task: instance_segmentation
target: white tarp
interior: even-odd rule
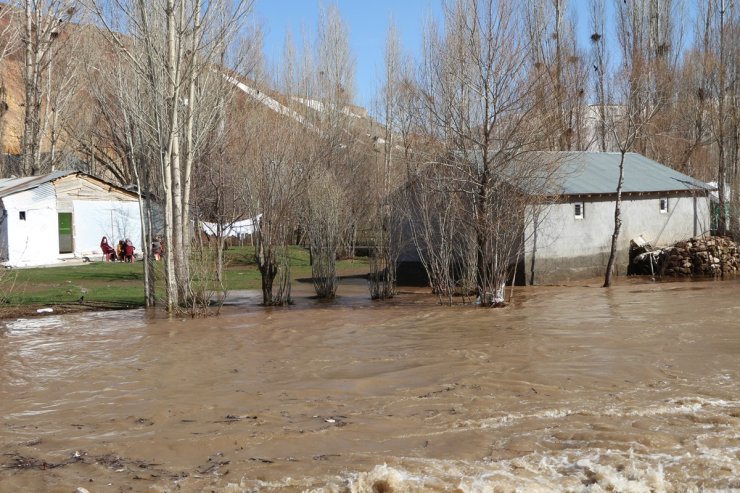
[[[137,201],[74,201],[73,206],[74,249],[76,255],[101,254],[100,246],[101,238],[106,236],[110,245],[114,247],[122,239],[131,239],[136,249],[136,253],[142,253],[140,217]]]
[[[261,214],[254,218],[235,222],[230,224],[221,224],[222,237],[235,237],[239,238],[244,236],[253,234],[257,227],[261,216]],[[218,224],[216,223],[205,222],[201,221],[201,228],[207,235],[216,236],[218,232]]]

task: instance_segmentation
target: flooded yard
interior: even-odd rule
[[[252,293],[243,294],[217,318],[169,320],[143,310],[57,316],[3,322],[0,326],[0,491],[72,493],[79,486],[93,493],[135,491],[235,492],[310,491],[571,491],[725,491],[740,486],[740,282],[629,283],[607,290],[596,287],[542,287],[518,289],[511,307],[496,310],[438,306],[426,294],[404,293],[391,303],[370,302],[362,282],[341,285],[339,301],[323,305],[298,292],[296,305],[286,309],[261,309]]]

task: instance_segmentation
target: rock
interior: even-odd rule
[[[86,489],[82,487],[78,487],[75,491],[74,493],[88,493],[90,492]]]

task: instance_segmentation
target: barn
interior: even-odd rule
[[[130,238],[139,252],[141,243],[140,216],[136,194],[97,178],[78,171],[57,171],[46,175],[18,178],[0,178],[0,262],[10,267],[48,265],[71,259],[101,255],[100,240],[105,235],[113,245],[120,239]]]

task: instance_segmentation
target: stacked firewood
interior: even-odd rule
[[[723,274],[732,274],[738,272],[740,265],[740,250],[735,242],[725,237],[711,236],[709,237],[694,237],[687,241],[678,242],[672,247],[664,249],[661,256],[660,272],[667,276],[719,276]]]
[[[694,237],[689,240],[677,242],[675,245],[663,248],[654,248],[639,237],[631,242],[629,274],[635,274],[661,275],[677,277],[696,276],[718,276],[734,274],[740,270],[740,248],[737,243],[726,237],[709,236],[705,237]]]

